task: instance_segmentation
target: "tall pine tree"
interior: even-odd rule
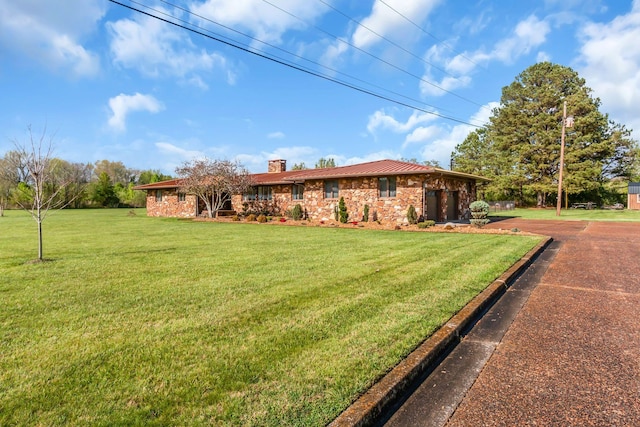
[[[592,90],[585,85],[585,81],[571,68],[543,61],[530,67],[517,76],[514,82],[503,89],[500,106],[494,110],[487,127],[471,133],[464,142],[458,146],[452,155],[456,169],[465,172],[484,174],[495,180],[487,189],[499,198],[513,197],[522,202],[534,197],[537,206],[547,205],[547,195],[556,196],[559,165],[563,104],[567,103],[568,114],[574,116],[574,126],[567,130],[565,141],[565,191],[571,194],[597,191],[607,179],[617,176],[628,176],[637,157],[637,143],[630,138],[630,132],[622,125],[609,121],[608,116],[599,111],[600,99],[592,97]]]

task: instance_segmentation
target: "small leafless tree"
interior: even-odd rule
[[[18,194],[15,201],[19,206],[28,212],[38,225],[38,260],[43,261],[43,249],[42,224],[51,209],[61,209],[68,205],[71,201],[59,196],[69,183],[55,173],[55,166],[60,162],[53,162],[53,136],[47,136],[46,126],[39,137],[35,137],[30,125],[28,129],[29,140],[26,144],[14,140],[17,156],[21,159],[21,163],[27,173],[17,187]]]
[[[241,194],[248,190],[252,184],[251,178],[247,170],[240,163],[223,160],[216,160],[205,158],[188,161],[176,168],[176,173],[180,179],[179,191],[196,196],[205,203],[210,218],[217,217],[218,211],[222,209],[226,203],[230,203],[232,195]]]

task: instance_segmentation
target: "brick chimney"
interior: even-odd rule
[[[268,173],[278,173],[285,172],[286,170],[286,160],[282,160],[278,159],[279,160],[269,160],[268,165]]]

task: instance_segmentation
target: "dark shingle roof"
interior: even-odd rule
[[[640,182],[630,182],[628,186],[628,193],[631,194],[640,194]]]

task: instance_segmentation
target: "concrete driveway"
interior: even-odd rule
[[[509,219],[489,225],[493,228],[514,228],[548,235],[560,242],[559,251],[477,378],[449,420],[446,426],[514,426],[519,425],[556,426],[640,426],[640,223],[583,222],[573,221],[542,221]]]

